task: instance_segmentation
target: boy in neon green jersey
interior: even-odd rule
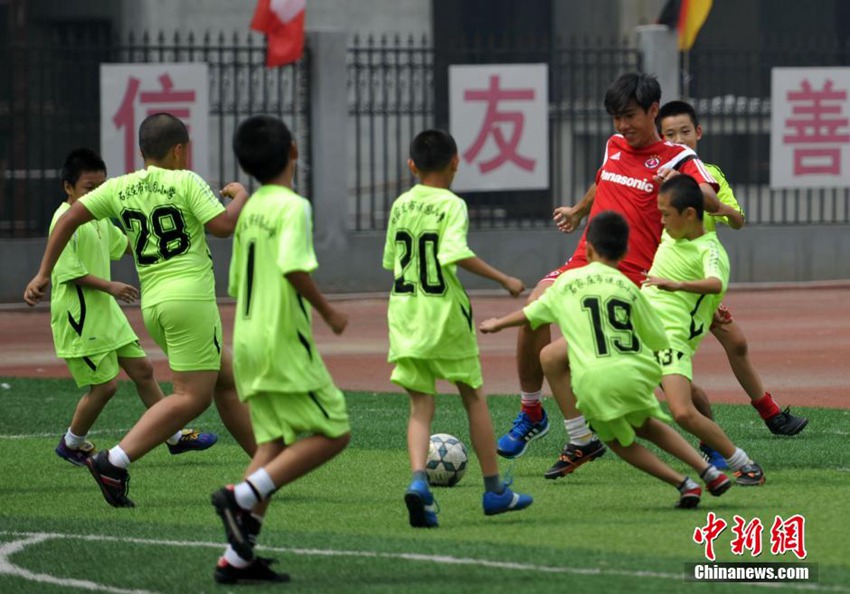
[[[691,394],[692,369],[691,360],[711,323],[728,285],[729,271],[728,256],[713,232],[705,233],[703,226],[703,204],[698,185],[688,176],[676,175],[669,178],[659,190],[658,205],[665,230],[662,240],[642,289],[660,317],[672,347],[658,354],[662,369],[662,386],[674,418],[681,427],[721,454],[735,475],[737,484],[745,486],[761,485],[766,480],[763,471],[742,449],[736,447],[720,427],[696,409]]]
[[[234,136],[233,147],[242,169],[262,183],[243,211],[236,229],[229,278],[229,294],[237,298],[233,343],[235,379],[240,397],[248,404],[258,447],[241,483],[221,489],[212,495],[212,502],[223,521],[229,544],[213,576],[218,583],[263,582],[285,582],[289,575],[271,570],[267,559],[254,556],[253,548],[260,529],[260,514],[251,514],[276,491],[330,460],[345,448],[351,436],[344,396],[334,384],[312,339],[311,308],[315,308],[336,335],[344,331],[348,317],[329,304],[309,274],[318,267],[312,241],[312,211],[309,202],[293,191],[293,180],[298,152],[289,130],[279,119],[268,116],[253,116],[241,123]]]
[[[571,380],[578,408],[603,442],[622,458],[634,466],[676,487],[680,491],[676,507],[690,508],[698,506],[702,491],[695,481],[675,471],[650,451],[634,441],[636,436],[646,439],[688,464],[704,479],[710,492],[718,497],[732,485],[729,478],[704,461],[696,450],[666,422],[670,421],[653,393],[661,378],[661,370],[654,352],[669,347],[666,333],[652,307],[636,285],[617,269],[617,264],[627,251],[629,228],[624,216],[613,211],[603,211],[590,220],[586,233],[586,253],[589,264],[563,273],[541,297],[524,308],[501,318],[493,318],[481,323],[480,330],[485,333],[498,332],[506,327],[558,323],[570,346]],[[541,362],[554,397],[559,400],[568,397],[567,375],[561,372],[560,349],[554,343],[542,349]]]
[[[427,130],[418,134],[411,143],[408,166],[420,183],[394,201],[390,215],[382,263],[385,269],[393,271],[394,282],[388,305],[389,338],[390,346],[388,360],[396,365],[390,380],[406,389],[410,397],[411,409],[407,432],[408,450],[413,477],[404,497],[411,526],[429,528],[438,526],[436,505],[428,485],[425,468],[435,406],[436,378],[456,383],[468,416],[471,441],[480,463],[485,485],[483,504],[485,514],[490,515],[523,509],[533,502],[530,496],[512,492],[499,477],[494,430],[482,387],[483,383],[470,301],[456,274],[457,266],[497,282],[513,296],[518,296],[525,289],[521,280],[503,274],[477,257],[467,245],[468,216],[465,202],[449,190],[459,162],[455,141],[448,133],[438,130]]]
[[[772,395],[766,391],[759,375],[749,356],[747,341],[742,329],[734,320],[726,307],[721,303],[710,330],[724,348],[734,374],[768,428],[773,434],[793,436],[802,431],[808,423],[808,419],[791,414],[789,409],[782,410],[775,402]],[[672,101],[662,105],[657,118],[659,131],[665,139],[688,147],[695,151],[704,133],[694,109],[689,103],[682,101]],[[718,166],[705,162],[705,166],[720,185],[717,195],[721,203],[729,206],[732,212],[727,216],[718,216],[707,213],[703,221],[706,232],[715,231],[717,223],[724,224],[733,229],[741,229],[745,222],[744,214],[725,176]],[[713,418],[709,402],[703,391],[697,391],[695,405],[706,416]],[[719,466],[723,458],[702,443],[700,448]]]
[[[234,386],[230,356],[221,346],[221,324],[214,292],[214,276],[205,230],[220,238],[231,235],[248,194],[240,184],[229,184],[220,193],[233,199],[225,208],[198,174],[184,169],[187,163],[189,137],[185,125],[171,114],[159,113],[149,116],[140,124],[139,141],[146,168],[111,179],[76,202],[59,218],[46,246],[39,272],[25,289],[24,300],[32,306],[43,296],[56,261],[78,227],[94,219],[118,218],[128,235],[141,285],[142,313],[147,330],[167,355],[173,374],[174,393],[148,409],[118,445],[87,460],[87,465],[108,504],[118,507],[133,507],[133,503],[127,496],[129,479],[128,466],[175,433],[185,423],[202,413],[214,399],[225,426],[250,456],[256,448],[246,406],[240,402]]]
[[[115,299],[132,303],[139,295],[133,286],[111,280],[110,260],[119,259],[126,253],[128,244],[126,236],[110,221],[91,221],[77,229],[70,243],[63,251],[52,274],[51,325],[57,356],[64,359],[78,387],[89,386],[89,392],[79,400],[69,427],[55,449],[57,455],[75,465],[84,466],[88,457],[94,453],[94,445],[85,437],[97,418],[116,391],[119,368],[124,370],[134,383],[141,399],[148,409],[162,399],[163,394],[153,375],[153,368],[128,321]],[[66,157],[60,174],[67,199],[57,209],[50,227],[51,231],[59,217],[79,199],[102,184],[106,178],[106,168],[102,159],[90,149],[81,148],[73,151]],[[213,445],[217,439],[216,434],[204,434],[184,428],[166,441],[172,454],[205,449]]]

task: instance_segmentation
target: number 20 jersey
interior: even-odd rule
[[[456,274],[456,262],[476,256],[467,245],[468,217],[466,203],[449,190],[419,184],[400,196],[394,203],[391,210],[382,262],[384,268],[393,271],[394,282],[388,306],[389,340],[390,344],[388,360],[392,362],[404,357],[421,358],[460,359],[477,356],[478,350],[470,301]]]
[[[136,264],[141,287],[142,305],[148,307],[164,301],[179,300],[215,300],[213,265],[206,239],[204,225],[225,210],[206,182],[194,172],[186,170],[168,170],[150,166],[146,168],[111,179],[79,200],[96,219],[111,217],[118,220],[127,234]]]

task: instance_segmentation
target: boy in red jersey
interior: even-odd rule
[[[576,230],[584,217],[591,219],[599,212],[610,210],[621,213],[631,228],[628,251],[618,267],[629,279],[638,284],[644,279],[661,239],[662,225],[657,206],[657,194],[660,184],[670,177],[681,174],[691,175],[700,185],[707,212],[718,212],[722,207],[716,196],[717,184],[691,149],[662,140],[655,125],[661,97],[660,85],[652,75],[629,73],[621,76],[608,87],[604,104],[617,132],[608,140],[603,161],[593,184],[578,205],[555,208],[553,219],[561,231],[570,232]],[[545,325],[533,330],[526,326],[518,329],[517,362],[522,394],[522,409],[509,432],[498,440],[498,452],[505,458],[515,458],[524,454],[529,442],[546,434],[550,426],[541,404],[543,373],[540,363],[540,351],[552,341],[549,327]],[[556,399],[565,419],[565,426],[570,438],[557,462],[544,476],[554,479],[569,473],[582,463],[597,458],[604,453],[604,445],[594,438],[587,424],[576,408],[574,397]],[[587,265],[584,234],[573,255],[566,264],[541,279],[528,299],[529,303],[537,299],[563,271]],[[569,373],[566,342],[560,340],[565,373]]]

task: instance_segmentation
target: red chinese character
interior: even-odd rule
[[[704,554],[706,558],[711,561],[715,560],[715,556],[713,544],[714,540],[726,529],[727,522],[721,518],[717,518],[713,511],[707,514],[707,521],[705,526],[696,528],[693,535],[693,541],[698,544],[704,544],[705,548]]]
[[[807,554],[805,543],[805,517],[797,514],[783,521],[779,516],[776,516],[771,529],[771,553],[775,555],[780,555],[790,551],[794,553],[801,560],[806,558]]]
[[[735,515],[734,518],[735,525],[731,528],[735,536],[731,544],[731,550],[734,555],[742,555],[745,550],[751,551],[751,556],[756,557],[762,553],[762,536],[763,526],[759,518],[755,518],[746,524],[742,517]]]
[[[112,120],[116,128],[124,131],[124,172],[129,172],[135,169],[135,158],[137,142],[135,137],[138,124],[135,108],[137,97],[141,105],[153,105],[146,109],[145,117],[160,112],[166,112],[186,121],[191,117],[191,105],[195,102],[196,94],[194,90],[187,90],[181,91],[173,90],[173,83],[169,74],[165,73],[158,78],[162,91],[145,91],[139,92],[140,80],[135,77],[130,77],[121,103]],[[187,167],[191,170],[192,156],[192,149],[190,144]]]
[[[788,92],[786,98],[792,105],[792,114],[797,117],[788,118],[785,122],[786,127],[794,131],[784,136],[783,141],[788,144],[822,145],[814,148],[794,147],[794,175],[821,174],[841,175],[841,145],[850,142],[850,135],[846,129],[850,120],[842,115],[843,102],[847,100],[847,90],[833,90],[833,81],[827,79],[822,90],[814,90],[810,82],[804,78],[801,84],[801,90]]]
[[[499,101],[529,101],[535,98],[535,89],[503,90],[499,88],[500,76],[494,75],[489,78],[489,87],[485,90],[468,90],[464,92],[464,101],[487,101],[487,111],[477,138],[463,154],[464,159],[471,163],[482,149],[489,135],[493,136],[495,142],[500,152],[490,160],[480,162],[478,166],[481,173],[486,173],[499,167],[509,160],[525,171],[534,171],[535,161],[517,154],[517,148],[522,136],[525,121],[523,112],[498,111]],[[498,124],[504,122],[513,124],[511,138],[506,142],[502,129]]]

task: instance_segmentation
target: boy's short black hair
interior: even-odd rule
[[[660,129],[662,120],[668,117],[682,115],[688,115],[694,127],[698,126],[699,122],[695,110],[691,104],[685,101],[677,100],[676,100],[665,103],[660,109],[656,121],[657,125]]]
[[[631,101],[635,101],[644,111],[648,111],[652,104],[661,101],[661,87],[655,76],[643,73],[626,73],[617,78],[608,88],[605,95],[604,103],[607,113],[612,116],[623,113]]]
[[[682,214],[687,208],[694,208],[697,214],[698,220],[703,220],[704,212],[704,198],[701,190],[696,180],[688,175],[682,174],[673,177],[664,182],[659,189],[659,194],[664,194],[669,195],[670,201],[670,205]]]
[[[449,164],[458,151],[456,143],[452,136],[446,131],[434,129],[430,129],[419,133],[410,144],[410,158],[421,173],[427,173],[444,170]]]
[[[248,118],[242,122],[234,133],[232,145],[235,154],[242,169],[262,184],[266,183],[278,176],[289,164],[289,157],[293,139],[290,130],[279,118],[268,115],[256,115]]]
[[[80,147],[69,152],[64,161],[60,172],[61,182],[66,182],[73,186],[76,184],[83,172],[98,172],[102,171],[106,174],[106,165],[102,158],[94,151],[88,148]]]
[[[629,229],[627,221],[621,214],[611,210],[601,212],[589,222],[586,233],[586,240],[600,256],[606,259],[618,261],[625,256],[628,247]]]
[[[139,128],[139,147],[144,158],[158,160],[164,158],[173,147],[179,144],[187,144],[189,140],[188,130],[182,120],[169,113],[161,112],[149,116],[142,121]]]

